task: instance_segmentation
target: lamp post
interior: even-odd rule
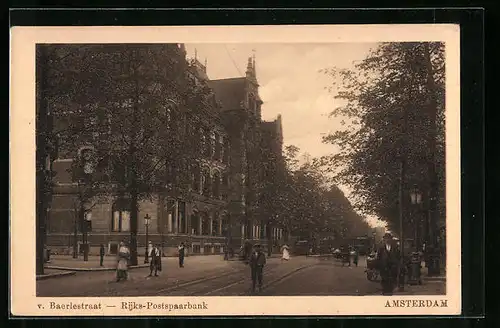
[[[144,217],[144,221],[146,232],[146,239],[145,254],[145,258],[144,263],[149,263],[148,255],[148,249],[149,241],[148,228],[150,223],[151,217],[147,213],[146,216]]]
[[[421,258],[420,253],[421,246],[419,234],[419,219],[414,219],[414,238],[416,247],[415,251],[411,254],[410,263],[409,277],[408,282],[413,285],[422,283],[421,278]],[[422,202],[422,195],[416,184],[410,192],[410,196],[411,204],[419,206]]]
[[[92,213],[90,212],[85,212],[84,216],[83,229],[83,237],[84,257],[84,261],[88,261],[89,246],[88,243],[88,233],[91,228],[91,219]]]

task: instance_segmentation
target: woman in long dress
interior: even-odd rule
[[[122,279],[127,280],[128,276],[128,263],[130,256],[130,252],[128,248],[125,244],[126,243],[121,242],[120,245],[118,254],[117,273],[117,282],[121,280]]]
[[[282,262],[283,260],[288,261],[290,259],[289,248],[285,243],[282,247],[281,252],[282,250]]]

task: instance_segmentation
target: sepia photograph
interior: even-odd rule
[[[112,42],[40,42],[33,45],[34,117],[35,206],[33,216],[33,265],[34,297],[52,300],[37,309],[104,311],[105,304],[82,301],[88,298],[116,298],[116,305],[106,306],[121,311],[206,309],[208,297],[227,297],[273,301],[273,297],[356,297],[349,302],[380,295],[380,307],[448,308],[447,278],[450,270],[459,271],[460,263],[447,264],[450,208],[450,188],[449,155],[447,59],[449,48],[444,40],[374,40],[311,42],[216,42]],[[157,301],[155,297],[188,297],[191,301],[179,306]],[[453,262],[460,259],[459,213],[452,221],[458,246]],[[10,238],[23,238],[19,231]]]

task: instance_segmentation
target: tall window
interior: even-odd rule
[[[230,153],[230,145],[229,140],[228,138],[224,138],[223,147],[223,162],[225,163],[229,163]]]
[[[211,193],[211,181],[210,172],[206,169],[203,174],[202,185],[202,189],[203,195],[209,197]]]
[[[207,129],[204,131],[205,133],[206,142],[205,147],[205,153],[204,153],[207,158],[209,158],[212,156],[213,140],[213,139],[209,130],[210,129]]]
[[[213,178],[213,184],[212,182],[213,191],[212,191],[214,198],[216,198],[218,199],[220,195],[220,174],[217,172],[215,172]]]
[[[219,236],[220,234],[220,223],[219,214],[217,213],[215,213],[212,223],[212,233],[210,233],[214,236]]]
[[[185,202],[182,202],[182,201],[178,203],[178,232],[181,233],[186,233],[186,215],[185,217],[186,211],[186,206]]]
[[[199,222],[200,218],[198,213],[195,213],[191,215],[191,233],[194,235],[198,235],[200,234],[199,227]]]
[[[222,218],[222,230],[221,234],[224,234],[224,236],[228,236],[229,228],[230,230],[229,224],[229,220],[227,214],[225,213]]]
[[[112,207],[112,225],[111,230],[114,232],[125,232],[130,231],[130,205],[129,201],[125,199],[122,199],[115,202]]]
[[[193,165],[192,167],[191,178],[192,186],[191,186],[193,191],[198,193],[199,191],[200,193],[200,178],[201,178],[199,166],[197,165]]]
[[[202,229],[201,234],[204,235],[209,235],[210,231],[209,230],[210,220],[208,214],[209,213],[204,213],[201,215],[202,221]]]
[[[215,144],[214,148],[215,150],[214,157],[216,160],[220,160],[221,158],[221,139],[218,133],[214,133],[214,144]]]

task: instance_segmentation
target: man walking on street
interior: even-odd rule
[[[181,242],[180,247],[179,245],[178,249],[179,267],[182,268],[184,267],[185,248],[184,242]]]
[[[262,252],[260,244],[255,244],[255,250],[250,257],[249,263],[251,268],[252,288],[252,292],[256,292],[255,291],[256,284],[258,281],[259,291],[261,291],[263,283],[263,269],[266,263],[266,255]]]
[[[151,246],[151,250],[149,254],[150,258],[150,272],[149,277],[151,277],[154,270],[155,272],[155,276],[158,276],[158,271],[162,272],[161,261],[161,252],[159,248],[155,245],[156,246]]]
[[[105,254],[105,249],[103,244],[101,244],[100,247],[100,264],[101,268],[103,266],[103,262]]]
[[[383,238],[384,242],[382,246],[378,249],[377,254],[377,258],[376,262],[379,268],[381,279],[382,291],[383,295],[392,295],[395,287],[396,279],[397,281],[399,258],[399,254],[393,242],[392,236],[390,233],[386,233]]]

